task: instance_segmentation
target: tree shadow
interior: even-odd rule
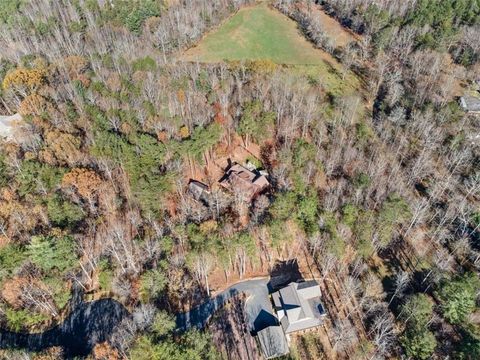
[[[235,289],[231,289],[227,292],[224,292],[196,307],[187,312],[178,314],[176,318],[176,332],[181,333],[187,331],[189,328],[194,327],[201,329],[206,325],[208,321],[215,312],[221,308],[232,298],[240,293]]]
[[[267,311],[263,309],[262,309],[255,320],[253,329],[251,331],[252,336],[254,336],[259,332],[264,329],[269,327],[278,325],[278,320],[274,315]]]
[[[32,352],[39,352],[53,346],[59,346],[63,348],[67,358],[79,356],[84,356],[89,355],[95,345],[109,340],[120,323],[126,318],[130,317],[129,313],[123,305],[112,299],[103,299],[87,303],[83,302],[77,305],[64,322],[44,332],[35,334],[5,331],[0,331],[0,349],[22,349]]]
[[[268,284],[268,288],[270,293],[275,291],[287,285],[292,282],[298,282],[304,280],[302,275],[299,269],[298,263],[296,259],[292,259],[284,261],[277,261],[270,272],[270,280]]]

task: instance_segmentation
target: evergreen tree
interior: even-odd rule
[[[61,227],[66,227],[73,226],[84,218],[84,213],[81,207],[67,200],[63,199],[58,195],[53,195],[48,199],[47,204],[47,210],[49,218],[54,225]]]
[[[406,323],[406,329],[404,334],[401,338],[401,342],[407,356],[417,359],[424,360],[428,359],[432,356],[437,344],[434,334],[428,329],[428,323],[432,317],[433,307],[433,303],[426,294],[415,294],[407,299],[406,303],[402,306],[401,311],[402,318]]]
[[[72,268],[76,264],[77,259],[74,242],[69,236],[58,237],[34,236],[31,239],[30,243],[27,247],[27,253],[31,261],[45,271],[50,271],[55,268],[62,273]]]
[[[452,324],[458,324],[464,322],[469,314],[476,309],[476,303],[477,295],[480,289],[480,281],[478,277],[475,273],[466,273],[466,274],[442,281],[438,290],[437,295],[439,299],[444,317]]]

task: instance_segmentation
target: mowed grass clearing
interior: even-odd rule
[[[324,91],[336,96],[352,95],[359,94],[360,86],[359,78],[351,71],[345,72],[344,68],[334,57],[322,50],[315,48],[303,35],[295,22],[269,6],[267,2],[261,2],[256,5],[243,8],[216,29],[205,35],[198,45],[188,50],[180,56],[180,60],[207,63],[216,63],[224,61],[261,60],[270,60],[282,66],[286,74],[295,77],[306,77],[316,83],[320,84]],[[330,26],[329,29],[336,33],[341,26],[337,23],[338,28]]]
[[[277,11],[269,7],[267,3],[263,2],[253,6],[242,8],[216,30],[206,35],[196,47],[190,49],[183,55],[182,59],[188,61],[211,62],[219,62],[225,60],[270,60],[278,64],[297,65],[317,65],[322,64],[324,60],[334,61],[329,55],[317,49],[302,36],[295,22]]]

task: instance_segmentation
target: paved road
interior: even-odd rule
[[[272,322],[271,316],[272,310],[269,298],[269,294],[267,285],[269,281],[268,277],[261,279],[257,279],[247,280],[233,285],[214,297],[208,300],[204,303],[188,312],[184,313],[178,314],[176,319],[177,327],[177,331],[182,332],[194,327],[201,329],[205,326],[210,317],[219,309],[223,307],[227,301],[236,295],[243,293],[247,294],[246,306],[246,310],[248,321],[250,331],[258,330],[258,327],[265,323]]]

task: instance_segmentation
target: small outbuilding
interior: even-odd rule
[[[471,113],[480,113],[480,97],[473,96],[469,95],[464,95],[466,96],[461,97],[459,101],[460,105],[464,111]]]
[[[195,200],[200,201],[207,201],[209,196],[210,196],[210,190],[209,186],[199,181],[195,180],[190,180],[188,186],[188,190],[189,192]]]

